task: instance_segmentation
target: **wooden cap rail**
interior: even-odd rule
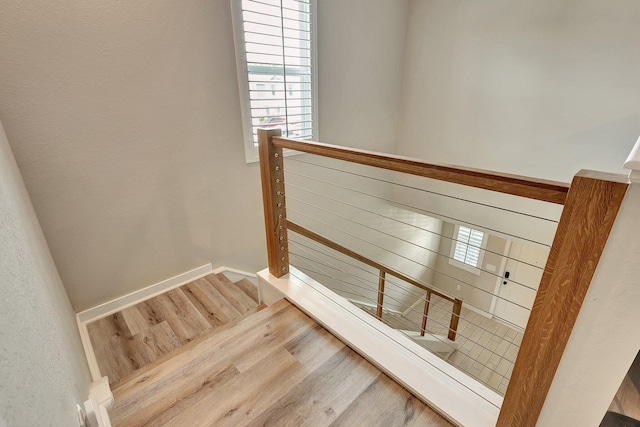
[[[569,184],[561,182],[537,179],[527,177],[456,166],[423,162],[417,159],[380,153],[371,151],[350,148],[310,141],[302,141],[279,137],[273,137],[271,143],[277,147],[308,153],[385,169],[439,180],[528,198],[558,204],[564,204],[569,188]]]

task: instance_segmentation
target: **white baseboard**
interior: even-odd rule
[[[213,270],[213,274],[218,274],[222,273],[230,279],[231,281],[236,282],[243,279],[247,279],[256,286],[258,285],[257,278],[256,274],[224,266],[222,266]]]
[[[489,319],[493,319],[493,315],[488,312],[487,312],[469,304],[465,305],[463,300],[463,304],[462,307],[468,309],[477,313]]]
[[[79,321],[86,324],[118,312],[124,309],[183,285],[192,281],[210,274],[214,271],[211,264],[208,264],[194,269],[128,294],[78,313],[77,314]]]

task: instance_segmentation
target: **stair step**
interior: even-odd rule
[[[198,336],[189,342],[164,355],[160,356],[150,363],[138,369],[117,381],[110,384],[111,389],[114,393],[127,384],[134,384],[138,382],[144,382],[146,374],[174,358],[178,357],[184,353],[188,353],[205,341],[211,341],[213,337],[220,335],[227,331],[234,328],[238,324],[262,311],[268,307],[265,303],[255,307],[244,314],[239,316],[225,324]],[[270,313],[274,310],[279,308],[274,304],[269,312]]]
[[[212,274],[205,277],[205,279],[240,313],[243,313],[255,307],[257,303],[233,282],[222,274]]]
[[[308,334],[321,335],[328,334],[311,319],[303,314],[286,300],[281,300],[246,318],[224,331],[201,340],[195,345],[187,344],[185,350],[178,350],[172,358],[137,373],[113,390],[115,404],[110,411],[113,426],[166,425],[245,425],[240,420],[253,418],[264,409],[259,404],[260,396],[282,393],[309,375],[309,371],[302,362],[305,358],[303,351],[298,359],[285,348],[305,338]],[[329,352],[317,351],[326,360],[336,354],[332,347]],[[253,391],[246,395],[241,390],[251,385]],[[235,411],[240,404],[243,410]]]
[[[209,320],[214,326],[222,325],[238,317],[242,313],[213,286],[204,278],[200,278],[184,286],[184,291],[187,296],[197,308],[206,313]]]
[[[246,294],[250,297],[257,303],[259,302],[258,290],[256,285],[249,280],[244,278],[234,283],[239,288]]]

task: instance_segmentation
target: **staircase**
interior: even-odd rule
[[[214,333],[223,326],[234,324],[261,309],[258,305],[257,288],[245,278],[233,284],[224,274],[212,274],[162,294],[87,325],[88,330],[101,373],[109,378],[110,383],[116,382],[161,357],[174,351],[205,334]]]
[[[122,352],[133,356],[132,343],[144,342],[148,348],[160,348],[161,339],[149,331],[166,322],[165,330],[173,330],[180,345],[111,382],[115,403],[108,411],[113,426],[183,426],[308,425],[321,426],[374,425],[451,426],[448,422],[283,298],[269,306],[259,306],[255,300],[255,287],[249,283],[234,283],[216,274],[188,284],[172,295],[162,294],[157,301],[149,300],[136,309],[111,316],[105,321],[122,334],[109,337],[111,343],[130,345]],[[234,317],[189,338],[179,337],[188,330],[185,325],[194,325],[193,320],[179,313],[186,306],[188,311],[208,307],[207,315],[200,313],[212,325],[232,313]],[[133,314],[143,309],[154,324],[134,334]],[[215,302],[200,298],[205,293],[213,293],[220,299]],[[175,304],[176,310],[167,309],[168,300]],[[181,299],[180,291],[189,302]]]

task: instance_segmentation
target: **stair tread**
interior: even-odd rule
[[[258,304],[259,300],[258,290],[256,286],[251,281],[246,278],[244,278],[234,283],[239,288]]]
[[[238,317],[241,313],[205,278],[200,278],[184,286],[185,293],[195,306],[206,313],[209,321],[214,327],[222,325]]]
[[[232,281],[222,274],[212,274],[205,277],[205,279],[237,310],[241,313],[248,311],[257,305],[257,303],[241,289],[235,285]]]
[[[284,300],[281,300],[287,302],[284,304],[280,301],[270,306],[263,304],[255,307],[251,310],[227,323],[200,335],[196,337],[191,341],[166,354],[162,355],[152,362],[134,371],[128,375],[111,384],[111,390],[115,393],[121,392],[125,389],[146,382],[147,376],[150,372],[160,367],[173,359],[183,355],[187,355],[195,349],[202,343],[207,342],[207,346],[214,345],[216,341],[223,339],[240,324],[246,321],[252,323],[259,322],[262,318],[267,317],[280,310],[287,307],[289,303]]]

